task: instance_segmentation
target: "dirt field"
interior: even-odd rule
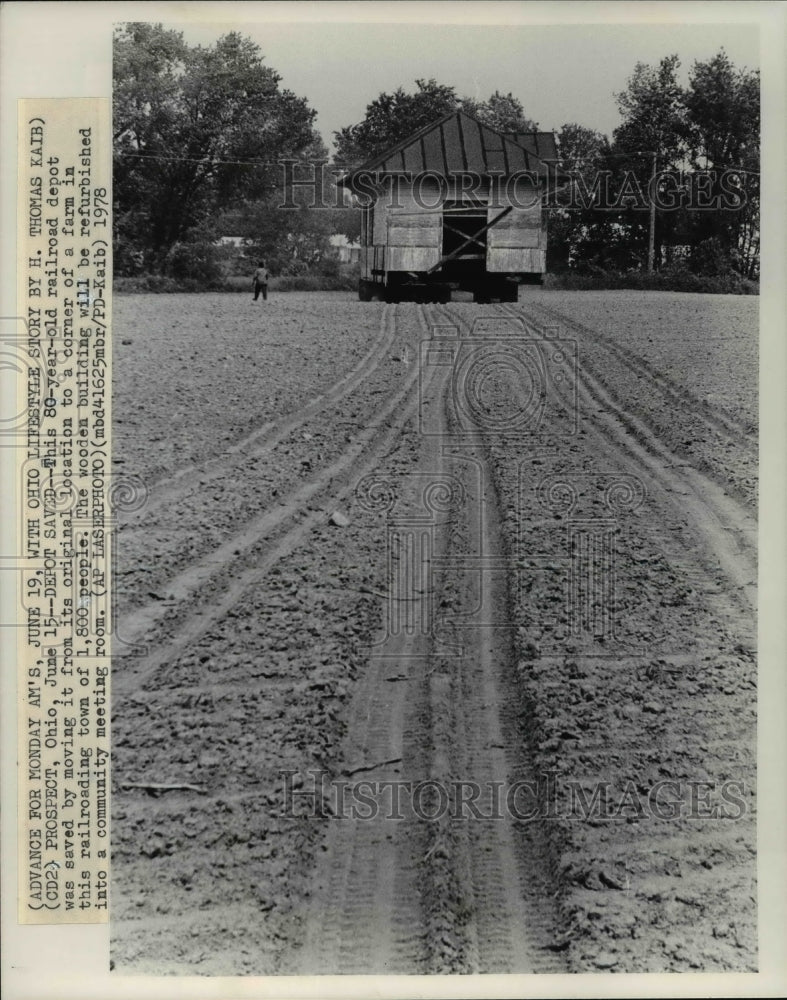
[[[125,515],[118,535],[116,664],[113,681],[113,963],[120,973],[184,974],[752,971],[757,967],[755,878],[757,299],[721,296],[527,291],[516,306],[362,304],[343,294],[287,294],[255,307],[248,296],[118,296],[115,305],[114,469],[146,481],[148,503]]]

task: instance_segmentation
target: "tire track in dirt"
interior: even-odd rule
[[[475,835],[472,856],[478,913],[479,937],[485,940],[479,972],[561,972],[559,958],[546,949],[554,943],[557,914],[549,911],[547,901],[556,889],[550,879],[543,833],[534,826],[526,831],[516,828],[510,816],[504,821],[494,820],[484,825],[469,825],[468,832]],[[524,775],[532,781],[535,771],[529,759],[524,761],[521,749],[533,737],[522,729],[522,706],[515,692],[513,675],[515,659],[510,628],[475,630],[475,649],[471,655],[477,677],[468,676],[464,696],[460,701],[465,719],[466,754],[474,763],[475,779],[488,787],[505,776],[510,785]],[[492,483],[484,502],[482,550],[492,556],[503,541]],[[492,606],[509,610],[507,583],[498,579],[493,581]]]
[[[226,453],[213,461],[207,473],[205,463],[195,463],[180,480],[164,486],[160,496],[121,519],[117,537],[116,604],[123,615],[150,600],[164,601],[170,581],[196,561],[212,558],[205,553],[217,549],[259,516],[261,508],[276,509],[299,486],[314,477],[317,466],[329,467],[368,425],[389,396],[397,390],[399,377],[391,378],[391,359],[404,363],[400,371],[407,372],[406,346],[399,358],[388,353],[397,335],[393,307],[384,307],[377,346],[383,352],[374,359],[368,351],[364,363],[335,385],[335,399],[318,397],[323,401],[301,413],[291,414],[266,437],[263,444],[245,456]],[[312,433],[297,433],[307,426]]]
[[[484,820],[465,813],[455,797],[459,782],[474,782],[483,789],[504,785],[523,770],[521,708],[513,695],[513,655],[507,630],[472,628],[464,657],[444,661],[436,634],[424,634],[426,609],[418,598],[424,581],[416,566],[408,565],[389,579],[389,600],[410,602],[399,633],[388,636],[382,649],[371,653],[367,675],[357,684],[344,751],[348,774],[357,760],[397,762],[373,769],[375,780],[403,781],[409,789],[425,781],[446,794],[446,808],[431,817],[423,799],[415,811],[411,797],[400,802],[401,819],[382,814],[370,819],[338,819],[330,829],[326,849],[315,873],[313,901],[306,923],[304,944],[293,972],[376,973],[526,972],[559,970],[560,958],[547,950],[555,936],[555,915],[546,904],[550,891],[543,845],[531,830],[527,840],[507,814]],[[452,537],[459,530],[472,549],[505,558],[489,481],[486,496],[472,496],[473,509],[484,512],[480,523],[459,495],[451,495],[432,537],[433,555],[452,553]],[[466,456],[448,456],[441,435],[417,437],[411,469],[437,484],[457,480]],[[473,581],[452,571],[435,573],[427,602],[434,610],[455,600],[471,605]],[[445,430],[445,399],[451,383],[441,382],[434,367],[424,385],[434,413],[439,412]],[[503,581],[489,595],[491,605],[507,605],[507,583]],[[428,314],[436,327],[448,315],[435,309]],[[416,495],[407,498],[418,507]]]
[[[242,593],[260,579],[282,558],[303,543],[312,529],[326,518],[328,510],[344,497],[363,476],[376,467],[382,455],[394,446],[403,424],[415,408],[418,371],[416,366],[403,384],[390,398],[374,420],[328,468],[319,470],[313,479],[293,492],[274,509],[265,511],[231,538],[177,575],[168,585],[175,604],[156,602],[137,609],[120,619],[116,633],[121,643],[138,650],[147,641],[156,646],[131,660],[131,667],[118,676],[115,683],[118,691],[128,684],[139,685],[206,632],[214,622],[231,610]],[[119,648],[114,655],[124,656]]]
[[[366,353],[355,366],[326,390],[306,401],[293,412],[267,422],[228,447],[223,454],[196,464],[192,463],[148,484],[151,491],[148,501],[143,508],[126,516],[123,523],[129,526],[142,525],[159,508],[173,506],[194,490],[194,478],[198,474],[200,487],[222,478],[236,465],[245,466],[249,461],[267,454],[286,437],[296,431],[327,406],[346,397],[366,379],[387,356],[396,336],[393,307],[386,305],[381,315],[378,335]]]
[[[563,781],[587,774],[620,781],[628,773],[646,773],[649,767],[665,769],[656,773],[743,779],[751,789],[751,693],[745,669],[737,687],[737,672],[724,673],[738,655],[750,662],[756,647],[756,576],[755,525],[747,508],[725,494],[708,477],[678,461],[650,427],[621,409],[598,379],[583,369],[578,374],[579,434],[565,450],[544,438],[544,454],[552,453],[554,462],[544,463],[536,446],[521,453],[533,462],[534,487],[549,463],[568,476],[629,473],[642,480],[649,507],[632,530],[645,562],[655,564],[641,614],[636,593],[629,599],[633,559],[624,551],[619,562],[622,618],[631,613],[635,625],[663,624],[665,634],[644,632],[645,657],[632,694],[617,690],[619,683],[611,674],[630,667],[628,646],[604,647],[611,670],[583,658],[583,644],[563,640],[554,657],[539,648],[550,628],[521,629],[517,646],[523,697],[532,699],[533,757],[543,771],[554,767]],[[529,857],[540,857],[544,885],[558,891],[565,927],[546,949],[565,948],[566,962],[574,972],[631,960],[629,971],[654,971],[670,958],[659,954],[664,942],[648,926],[656,922],[645,872],[656,872],[649,829],[644,824],[637,837],[617,837],[603,826],[577,829],[562,821],[546,824],[544,837]],[[639,868],[633,883],[641,919],[621,904],[617,916],[597,925],[585,914],[594,907],[576,886],[572,865],[586,874],[615,861],[622,864],[635,849]],[[660,832],[667,856],[684,868],[686,884],[706,893],[707,922],[697,933],[697,948],[708,948],[712,921],[724,920],[724,895],[705,874],[712,864],[703,858],[702,840],[685,826]],[[650,750],[623,713],[620,736],[603,728],[611,722],[602,695],[614,690],[626,711],[655,697],[684,696],[687,702],[674,706],[673,718],[651,726],[643,715],[642,728],[654,742]],[[752,813],[739,827],[713,831],[711,849],[730,859],[723,876],[739,889],[755,839]],[[517,511],[541,530],[544,514],[522,507],[522,481],[511,466],[498,484],[507,501],[509,519]],[[549,589],[520,590],[518,609],[524,622],[551,613]],[[494,449],[494,470],[504,471],[513,451],[508,445]],[[682,610],[671,611],[674,594],[686,582],[693,593]],[[572,668],[593,701],[576,704]],[[697,689],[725,695],[718,703],[718,720]],[[686,680],[671,687],[650,670],[663,668]],[[640,946],[626,940],[626,930],[639,920]],[[741,715],[731,711],[726,696],[740,698]],[[564,700],[587,718],[573,720]],[[523,832],[538,835],[538,826],[531,823]],[[678,882],[675,898],[689,897]],[[531,664],[525,643],[534,638]],[[500,317],[517,313],[498,306]],[[525,551],[535,540],[531,535],[523,540]],[[595,943],[611,946],[612,956]],[[642,549],[636,532],[647,540]],[[708,754],[718,744],[718,757]]]
[[[411,974],[427,972],[426,934],[421,896],[422,867],[420,861],[426,851],[426,836],[405,797],[401,798],[396,820],[385,796],[378,801],[379,812],[367,818],[340,814],[331,825],[314,875],[311,907],[307,916],[304,942],[289,973],[356,974]],[[347,765],[342,774],[352,774],[355,767],[365,767],[363,777],[376,783],[424,780],[425,776],[419,719],[423,670],[411,662],[409,669],[400,661],[371,656],[366,674],[358,681],[348,716],[348,734],[343,752]],[[387,655],[394,655],[394,648],[408,649],[406,642],[387,643]],[[333,786],[340,801],[343,776]],[[401,679],[388,680],[394,670]],[[398,763],[373,765],[386,760]]]
[[[572,971],[584,971],[602,960],[625,972],[696,968],[748,969],[757,956],[746,937],[755,925],[752,856],[756,839],[754,801],[754,663],[756,655],[756,524],[747,506],[726,495],[713,480],[676,458],[654,428],[621,407],[594,373],[581,368],[577,378],[580,425],[578,438],[553,454],[558,476],[630,474],[644,487],[642,508],[622,532],[631,539],[616,555],[613,603],[623,631],[602,647],[563,641],[563,655],[549,656],[542,651],[548,628],[533,628],[549,599],[536,589],[529,619],[534,640],[533,662],[523,662],[522,684],[532,693],[544,736],[538,751],[543,768],[555,767],[560,780],[608,778],[618,788],[633,774],[647,776],[643,788],[657,775],[722,782],[732,777],[747,789],[747,806],[736,824],[716,825],[708,836],[697,822],[666,821],[654,815],[624,836],[602,822],[586,826],[562,822],[566,848],[560,866],[564,887],[564,904],[571,921],[569,960]],[[659,920],[650,885],[661,876],[664,899],[703,899],[698,914],[681,918],[669,933],[688,946],[685,955],[673,949],[669,934],[651,931]],[[628,892],[629,865],[634,905],[624,900],[597,922],[597,888],[615,864]],[[716,948],[716,930],[736,905],[742,942],[727,950]],[[670,704],[670,714],[651,723],[646,714],[661,700]],[[545,524],[536,502],[523,513],[536,527]],[[534,462],[533,489],[544,471]],[[629,691],[620,674],[632,675]],[[528,599],[518,605],[528,617]],[[716,867],[707,856],[723,858]]]
[[[667,405],[684,411],[689,410],[710,428],[725,437],[730,438],[756,456],[757,445],[752,440],[752,433],[756,433],[756,429],[742,421],[735,419],[733,415],[714,410],[705,402],[659,373],[642,357],[603,332],[589,327],[541,303],[528,303],[526,310],[520,310],[520,315],[527,319],[527,314],[535,313],[593,340],[600,341],[609,352],[636,378],[646,378],[664,397]],[[541,328],[545,327],[548,323],[540,323]]]
[[[689,514],[697,536],[702,540],[710,563],[706,559],[705,570],[711,569],[714,556],[724,574],[750,609],[757,610],[757,522],[747,508],[724,491],[718,484],[675,454],[643,420],[622,409],[597,376],[581,365],[577,369],[578,400],[583,414],[609,444],[613,444],[624,457],[624,463],[631,471],[641,474],[681,511]],[[520,317],[546,335],[545,327],[533,323],[524,311],[503,307],[503,314]],[[668,538],[664,535],[661,542],[674,549]]]
[[[314,879],[313,907],[306,920],[305,945],[286,972],[389,973],[557,972],[566,967],[562,950],[568,943],[557,912],[557,851],[546,823],[518,822],[505,813],[488,821],[459,814],[425,821],[406,805],[399,821],[383,816],[334,822]],[[484,789],[521,780],[532,783],[535,770],[530,712],[518,689],[512,628],[478,627],[463,627],[465,655],[457,660],[444,657],[434,643],[413,632],[388,639],[385,657],[370,657],[368,671],[356,687],[344,753],[346,777],[363,765],[376,780],[418,782],[427,778],[446,790],[468,781]],[[488,604],[511,623],[511,572],[486,442],[481,434],[475,448],[454,453],[432,439],[421,439],[414,465],[420,473],[455,474],[471,457],[487,470],[483,488],[474,498],[482,513],[479,523],[469,515],[470,496],[462,503],[454,502],[435,539],[435,552],[460,560],[469,553],[483,554],[486,565],[499,569],[485,591]],[[675,489],[691,480],[691,474],[673,471],[674,457],[645,425],[633,425],[596,380],[582,379],[579,397],[593,437],[585,443],[595,458],[645,476],[663,504],[676,505]],[[711,509],[737,523],[748,514],[699,476],[691,520],[702,522]],[[433,606],[471,607],[474,593],[460,573],[451,567],[438,574],[431,596]],[[662,551],[711,584],[715,578],[706,563],[681,548],[681,540],[657,526],[652,530]],[[729,620],[744,620],[747,610],[723,590],[716,603]],[[427,394],[440,400],[444,428],[447,385],[438,385],[433,371]],[[706,526],[702,538],[714,552],[725,540]],[[468,322],[450,311],[433,310],[434,320],[447,316],[461,331]],[[407,600],[415,595],[399,580],[391,580],[391,593]]]
[[[440,822],[425,820],[404,800],[401,818],[335,819],[328,823],[328,835],[315,871],[304,939],[299,948],[283,950],[280,973],[558,972],[564,965],[553,898],[557,886],[548,829],[505,816],[488,821],[471,818]],[[419,632],[417,615],[402,618],[402,631],[369,656],[368,669],[357,681],[348,713],[349,728],[334,789],[348,778],[416,782],[431,778],[445,786],[462,779],[484,785],[533,777],[530,721],[517,684],[514,637],[510,629],[465,628],[465,657],[446,660]],[[170,610],[158,604],[127,620],[140,638],[150,629],[161,647],[114,675],[116,695],[134,690],[220,620],[249,588],[257,587],[273,564],[306,543],[310,532],[365,475],[386,468],[391,452],[403,448],[405,424],[414,411],[417,368],[394,394],[374,425],[330,466],[290,493],[283,508],[266,512],[180,577],[179,606]],[[484,516],[479,523],[456,501],[436,529],[437,550],[450,556],[482,551],[501,568],[489,585],[489,605],[505,611],[511,599],[510,571],[494,478],[485,475],[485,490],[474,497]],[[622,412],[606,421],[595,412],[605,406],[603,386],[582,384],[580,396],[590,418],[598,452],[615,464],[644,471],[671,504],[677,499],[668,489],[687,482],[676,471],[663,488],[654,477],[672,455],[656,441],[647,448]],[[420,438],[420,451],[406,463],[420,473],[460,475],[470,454],[487,470],[488,447],[453,454],[434,440]],[[432,604],[455,601],[470,606],[472,592],[454,569],[437,577]],[[417,308],[414,314],[396,308],[397,321],[416,315],[423,328],[450,314],[453,325],[468,325],[447,312]],[[405,608],[416,608],[417,575],[398,594]],[[434,383],[426,388],[432,399],[446,400]]]
[[[423,859],[428,847],[424,822],[418,819],[406,794],[394,798],[378,797],[371,815],[355,815],[343,791],[348,779],[361,772],[364,779],[379,783],[417,783],[428,776],[429,717],[424,667],[428,644],[420,633],[421,600],[416,588],[422,582],[410,577],[411,591],[401,576],[399,589],[389,577],[389,601],[404,602],[407,609],[401,618],[402,627],[370,649],[366,672],[356,683],[347,716],[347,733],[340,754],[346,764],[331,786],[335,815],[312,877],[311,901],[304,919],[302,939],[281,970],[287,974],[414,974],[428,972],[427,929],[422,897]],[[416,312],[423,334],[429,332],[423,307]],[[408,441],[400,439],[400,448],[407,448]],[[381,474],[385,467],[382,463],[374,472]]]
[[[498,500],[484,428],[477,428],[478,443],[469,449],[446,446],[444,462],[451,458],[454,470],[468,469],[468,460],[481,469],[480,488],[468,485],[462,527],[463,543],[457,543],[457,532],[451,536],[456,547],[477,554],[480,577],[470,585],[474,590],[459,597],[459,605],[471,606],[474,598],[481,601],[481,622],[452,633],[466,647],[460,660],[436,665],[432,678],[433,714],[443,720],[443,750],[435,770],[486,791],[497,788],[507,791],[519,781],[534,789],[535,770],[530,750],[533,734],[529,731],[528,714],[517,687],[510,593],[511,562],[500,520]],[[554,949],[559,936],[559,917],[553,902],[555,892],[548,839],[541,823],[518,822],[507,800],[495,806],[494,815],[455,824],[445,832],[451,843],[449,858],[450,877],[466,903],[457,929],[467,946],[465,972],[506,973],[561,972],[563,965],[560,954]],[[469,328],[468,320],[447,308],[441,314],[462,333]],[[461,550],[452,554],[461,563]],[[481,517],[470,514],[475,506]],[[458,584],[454,573],[449,583]]]

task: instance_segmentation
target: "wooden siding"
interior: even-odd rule
[[[426,210],[420,207],[415,198],[411,185],[401,182],[394,189],[389,187],[384,197],[376,204],[374,242],[386,245],[386,271],[425,271],[439,262],[442,242],[442,213],[440,209]],[[430,203],[439,202],[439,188],[436,181],[423,186],[423,197]]]
[[[435,247],[439,248],[441,236],[442,216],[440,212],[422,212],[411,214],[398,213],[389,215],[389,223],[387,244],[392,247],[397,246],[412,246]]]
[[[487,255],[487,272],[492,273],[545,273],[545,251],[541,249],[517,248],[488,248]]]
[[[372,245],[380,245],[386,243],[387,235],[387,205],[384,197],[375,202],[374,209],[373,224],[370,231],[371,240],[370,241]]]
[[[418,247],[406,247],[392,246],[388,248],[386,268],[390,271],[426,271],[438,263],[440,259],[440,248]]]
[[[438,264],[442,254],[443,222],[444,218],[442,208],[424,209],[418,204],[411,185],[400,179],[396,186],[389,184],[369,215],[362,235],[369,250],[362,253],[362,274],[370,278],[374,269],[384,267],[385,271],[426,271]],[[517,186],[514,206],[509,214],[488,230],[486,268],[489,273],[543,273],[545,264],[546,232],[542,222],[542,213],[538,189],[521,181]],[[440,186],[435,179],[419,187],[421,197],[430,205],[440,202]],[[485,210],[487,219],[490,223],[509,203],[504,189]],[[452,181],[442,189],[450,200],[458,193]],[[488,189],[480,202],[488,202]],[[529,206],[521,209],[517,204]]]
[[[500,191],[496,206],[490,206],[488,210],[489,222],[505,207],[513,204],[512,211],[487,232],[487,270],[491,273],[543,272],[544,268],[544,251],[546,247],[546,233],[543,223],[539,193],[535,186],[519,183],[513,192]]]
[[[539,203],[528,209],[513,208],[511,212],[488,231],[487,243],[490,248],[540,248],[542,244],[542,218],[541,207]],[[490,208],[488,212],[488,221],[492,221],[494,217],[500,213],[500,209]]]

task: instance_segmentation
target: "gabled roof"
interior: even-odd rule
[[[354,176],[362,173],[391,174],[432,172],[445,176],[454,173],[501,174],[505,176],[530,170],[543,178],[555,174],[555,163],[547,163],[547,159],[557,159],[553,133],[521,133],[514,136],[503,134],[480,122],[460,109],[434,122],[347,174],[339,183],[350,184]]]

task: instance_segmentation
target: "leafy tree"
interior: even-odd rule
[[[313,149],[318,139],[313,128],[315,113],[304,100],[279,87],[280,76],[264,63],[258,46],[234,31],[207,47],[187,47],[181,34],[156,25],[132,23],[118,27],[115,37],[114,91],[116,259],[120,273],[136,261],[148,269],[163,270],[170,248],[199,231],[205,239],[220,211],[241,199],[269,197],[282,178],[277,164],[282,157],[296,157]]]
[[[125,274],[145,270],[148,226],[151,212],[149,202],[153,182],[150,173],[157,164],[154,160],[143,166],[138,157],[159,137],[166,134],[172,122],[178,82],[187,49],[181,33],[165,29],[160,25],[139,23],[116,29],[113,68],[113,139],[116,147],[113,177],[114,201],[114,265],[116,273]]]
[[[638,62],[624,92],[614,95],[624,122],[613,133],[615,151],[622,152],[653,151],[657,153],[660,168],[677,167],[684,158],[686,151],[687,124],[683,90],[677,80],[677,71],[681,62],[676,54],[662,58],[657,68]]]
[[[602,248],[614,246],[615,242],[611,237],[609,216],[593,209],[588,203],[599,173],[608,166],[609,140],[605,135],[576,123],[565,123],[557,134],[559,171],[574,178],[570,186],[560,188],[550,202],[548,253],[548,270],[560,270],[574,264],[598,257]]]
[[[559,159],[559,165],[563,170],[582,173],[599,169],[603,166],[610,149],[609,139],[604,134],[576,123],[566,123],[560,129],[557,135]]]
[[[343,234],[349,242],[354,243],[360,241],[360,214],[356,208],[348,207],[344,208],[335,208],[322,212],[330,228],[331,234]]]
[[[736,166],[757,168],[759,160],[760,106],[760,80],[758,71],[737,70],[723,49],[707,62],[694,61],[684,104],[688,115],[691,152],[696,162],[702,156],[706,166]]]
[[[336,162],[346,167],[356,167],[408,137],[415,132],[459,107],[460,103],[454,88],[438,84],[434,79],[417,79],[415,93],[409,94],[400,87],[391,94],[383,93],[368,105],[364,119],[357,124],[345,127],[334,133],[336,149]]]
[[[720,211],[696,213],[693,222],[693,241],[713,246],[715,253],[721,245],[743,273],[754,277],[758,267],[759,239],[759,187],[760,81],[758,72],[736,69],[723,49],[709,60],[694,62],[685,99],[691,155],[694,166],[709,169],[714,180],[714,192],[719,193],[722,171],[740,167],[744,197],[741,208],[733,211],[728,205]],[[710,266],[705,253],[702,266],[706,269]]]
[[[268,267],[274,275],[291,275],[303,273],[323,260],[329,252],[329,238],[336,231],[333,227],[332,210],[311,209],[304,205],[292,210],[281,210],[278,195],[269,201],[257,201],[222,216],[222,229],[245,239],[246,245],[237,263],[245,273],[249,270],[249,262],[264,259]]]
[[[676,173],[689,167],[707,172],[708,177],[688,177],[689,186],[703,181],[706,206],[701,208],[695,203],[676,211],[656,211],[656,236],[657,260],[661,258],[661,245],[690,244],[693,248],[690,264],[706,273],[713,269],[722,274],[732,266],[753,277],[758,267],[759,235],[759,74],[736,69],[723,50],[709,60],[694,62],[687,89],[677,82],[678,56],[665,56],[655,68],[638,62],[624,92],[616,95],[623,122],[614,132],[615,169],[633,171],[645,192],[652,164],[648,157],[636,154],[656,152],[658,170]],[[647,229],[641,212],[628,211],[620,220],[629,229],[632,245],[646,240]],[[745,195],[739,208],[726,190],[736,182],[721,172],[730,167],[739,168],[746,179]]]
[[[654,164],[651,154],[656,153],[656,171],[676,171],[686,164],[688,127],[684,91],[676,77],[681,62],[675,54],[662,58],[656,67],[637,63],[624,91],[615,95],[623,121],[613,134],[611,166],[621,182],[637,187],[646,200],[649,195],[649,186]],[[631,204],[620,213],[619,223],[627,229],[635,260],[641,262],[646,259],[649,227],[649,217],[640,204]],[[655,231],[656,260],[660,260],[662,243],[671,241],[673,230],[681,221],[678,213],[657,213]]]
[[[322,271],[330,254],[330,237],[337,233],[344,233],[349,240],[358,240],[360,233],[360,213],[353,207],[330,207],[342,205],[341,195],[337,195],[334,180],[329,170],[322,171],[323,186],[321,194],[312,187],[295,186],[286,196],[295,207],[286,211],[281,209],[283,195],[279,192],[268,198],[245,202],[242,207],[223,213],[219,222],[222,232],[242,237],[247,241],[244,253],[245,259],[236,261],[248,271],[248,260],[264,258],[269,269],[275,274],[293,275],[302,273],[319,265]],[[295,165],[296,180],[319,175],[317,168],[312,175],[312,163]],[[312,148],[316,160],[326,159],[324,147],[320,144]]]
[[[462,98],[462,108],[480,121],[494,129],[504,133],[538,131],[538,123],[526,117],[523,105],[511,92],[505,95],[496,90],[487,101],[477,102],[470,98]]]
[[[113,67],[114,87],[113,92],[114,140],[125,139],[140,148],[148,136],[165,127],[170,119],[170,109],[178,88],[178,80],[187,51],[181,32],[166,30],[160,25],[140,23],[124,25],[116,30]]]

